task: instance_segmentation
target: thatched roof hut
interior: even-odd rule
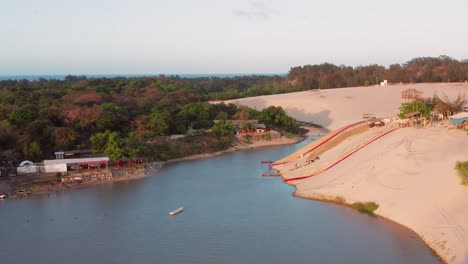
[[[406,119],[407,118],[419,117],[421,113],[419,112],[410,112],[408,113],[407,113],[404,115]]]
[[[402,91],[402,99],[418,99],[422,98],[422,96],[423,92],[413,88],[411,89],[409,89]]]

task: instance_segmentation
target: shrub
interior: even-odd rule
[[[208,129],[212,127],[213,123],[211,121],[207,120],[199,120],[201,121],[196,121],[192,126],[193,129]]]
[[[468,161],[462,162],[457,161],[455,167],[455,168],[457,171],[461,181],[462,186],[463,185],[468,185]]]
[[[354,208],[363,213],[369,214],[373,215],[374,211],[380,206],[377,203],[373,202],[357,202],[350,205]]]
[[[242,137],[244,138],[246,143],[251,144],[252,144],[251,138],[252,140],[252,135],[248,134],[246,134]]]
[[[346,204],[346,199],[341,196],[336,196],[335,198],[335,202],[341,204]]]

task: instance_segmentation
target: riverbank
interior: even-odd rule
[[[39,176],[20,176],[23,178],[17,178],[9,182],[1,182],[0,191],[8,194],[8,198],[24,198],[30,195],[37,195],[48,194],[56,192],[63,192],[73,188],[79,188],[99,184],[107,184],[117,182],[136,180],[144,178],[163,167],[164,164],[213,157],[221,154],[240,150],[243,151],[256,148],[295,144],[305,139],[308,135],[320,133],[324,133],[324,131],[316,128],[303,126],[301,128],[303,131],[302,135],[294,135],[290,137],[282,137],[276,140],[257,142],[248,145],[234,142],[235,145],[224,150],[215,152],[192,155],[181,158],[172,159],[165,161],[149,162],[143,166],[127,167],[112,167],[107,170],[102,170],[106,173],[112,173],[112,179],[106,180],[98,180],[73,183],[63,183],[57,180],[54,174]],[[18,190],[23,190],[26,192],[18,192]]]
[[[443,256],[442,256],[432,247],[425,241],[423,237],[414,230],[409,227],[402,224],[390,218],[380,214],[376,213],[368,214],[368,215],[381,218],[389,222],[402,228],[407,230],[407,232],[413,234],[415,238],[416,238],[427,246],[431,250],[432,254],[437,257],[440,262],[444,264],[450,263],[446,261]],[[295,190],[292,195],[297,198],[304,199],[312,201],[316,201],[341,206],[355,210],[357,209],[352,206],[353,205],[346,202],[341,196],[334,197],[327,197],[318,195],[316,196],[302,196],[298,194]],[[360,212],[366,214],[366,212]]]
[[[295,196],[303,198],[339,203],[349,203],[371,201],[375,202],[380,206],[374,213],[403,225],[415,231],[430,248],[447,263],[466,263],[468,254],[468,214],[465,210],[468,206],[468,188],[462,186],[454,168],[456,160],[467,160],[468,139],[462,131],[452,130],[446,121],[432,127],[420,128],[405,128],[394,130],[391,125],[383,128],[372,129],[352,135],[338,144],[326,143],[334,146],[320,154],[320,161],[306,165],[308,157],[301,157],[300,153],[294,153],[288,163],[274,166],[288,183],[296,187]],[[357,148],[389,131],[394,131],[368,145],[330,169],[325,169]],[[307,148],[315,148],[312,142]],[[309,175],[313,177],[300,179]]]
[[[308,131],[301,136],[297,135],[293,136],[289,138],[283,136],[283,137],[278,140],[266,141],[258,142],[254,142],[251,144],[241,144],[235,142],[235,146],[228,148],[228,149],[211,153],[198,154],[185,157],[182,158],[172,159],[161,163],[172,163],[190,160],[193,160],[217,156],[225,153],[242,150],[244,151],[256,148],[270,147],[279,146],[283,145],[296,144],[302,141],[310,135],[318,134],[324,131],[314,128],[302,127]]]

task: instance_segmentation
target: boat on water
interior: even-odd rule
[[[170,212],[169,213],[170,216],[173,216],[183,211],[185,209],[182,207],[180,207]]]
[[[5,199],[6,195],[2,193],[0,193],[0,200],[1,200]]]

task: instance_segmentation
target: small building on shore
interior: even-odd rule
[[[423,98],[422,97],[423,92],[413,88],[411,89],[407,89],[401,92],[402,94],[402,99],[409,101],[419,99]]]
[[[35,173],[40,173],[45,171],[43,164],[33,163],[32,161],[26,160],[20,163],[17,168],[17,174],[20,175]]]
[[[107,169],[108,165],[109,159],[106,155],[102,154],[95,154],[90,150],[75,150],[71,151],[59,151],[55,152],[56,159],[52,160],[44,160],[44,170],[46,173],[57,172],[66,172],[71,169],[90,169],[97,168],[95,169],[103,168]]]
[[[466,121],[467,123],[468,121],[468,112],[460,112],[460,113],[450,116],[449,117],[453,125],[457,125],[461,124]]]

